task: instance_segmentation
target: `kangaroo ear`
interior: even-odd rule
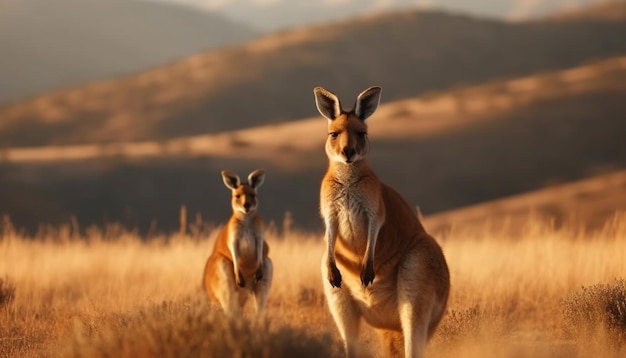
[[[251,187],[255,189],[256,189],[262,185],[264,181],[265,176],[265,172],[261,169],[257,169],[249,174],[248,178],[248,182]]]
[[[231,188],[229,189],[235,190],[240,184],[240,179],[237,174],[234,173],[227,170],[223,170],[221,173],[223,181],[226,187]]]
[[[360,120],[364,121],[375,112],[379,104],[381,95],[382,88],[377,86],[373,86],[368,88],[359,94],[356,101],[355,108],[355,114]]]
[[[337,96],[333,93],[326,89],[322,87],[315,87],[314,92],[316,103],[317,108],[321,115],[328,119],[332,121],[338,117],[341,113],[341,105],[339,100]]]

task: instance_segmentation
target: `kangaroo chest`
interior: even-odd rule
[[[360,241],[364,243],[367,237],[368,218],[373,211],[372,206],[364,192],[358,185],[337,185],[334,192],[333,209],[332,211],[338,224],[338,232],[342,239],[349,242]]]
[[[245,261],[252,261],[256,262],[257,256],[257,245],[259,245],[257,238],[258,236],[255,230],[251,228],[245,226],[241,226],[237,228],[236,233],[234,233],[240,260]]]

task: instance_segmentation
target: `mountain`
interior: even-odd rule
[[[528,218],[540,218],[553,224],[556,228],[569,224],[575,224],[569,227],[579,228],[598,229],[604,226],[615,214],[626,213],[626,170],[617,172],[594,176],[590,178],[563,184],[554,185],[533,191],[504,198],[444,212],[426,217],[424,221],[425,226],[434,233],[453,229],[458,230],[485,229],[489,227],[496,228],[506,225],[510,228],[527,229],[538,222],[528,222]]]
[[[171,4],[146,2],[133,0],[18,0],[1,0],[0,5],[0,97],[0,103],[6,103],[59,88],[131,73],[162,65],[209,49],[222,47],[254,38],[255,33],[249,26],[234,22],[220,15],[194,10]]]
[[[548,19],[559,21],[578,21],[582,20],[591,21],[622,21],[626,20],[626,0],[615,0],[607,2],[603,2],[586,7],[582,9],[574,9],[566,11],[558,12],[545,17]]]
[[[358,0],[324,1],[290,0],[259,1],[251,0],[223,0],[218,2],[206,0],[157,0],[177,3],[221,13],[239,21],[249,24],[267,33],[282,29],[298,27],[311,24],[341,20],[346,18],[380,12],[396,11],[400,9],[434,9],[469,14],[476,16],[501,19],[528,20],[565,10],[578,9],[589,5],[604,2],[608,0],[480,0],[476,1],[458,0]]]
[[[381,106],[370,120],[371,165],[381,179],[401,192],[411,205],[418,205],[426,216],[476,204],[626,169],[626,147],[622,138],[626,130],[626,55],[568,69],[505,80],[495,80],[474,86],[463,86],[394,101],[387,98],[384,86]],[[186,205],[191,221],[218,223],[227,220],[229,193],[220,179],[220,170],[229,169],[244,175],[257,168],[266,168],[267,178],[259,193],[262,216],[270,222],[280,223],[287,211],[298,226],[314,230],[322,228],[319,213],[319,184],[328,163],[322,146],[326,137],[326,120],[316,114],[313,95],[309,88],[306,94],[312,118],[218,133],[168,140],[82,145],[71,147],[15,148],[0,150],[0,194],[20,191],[40,199],[41,205],[34,205],[27,211],[10,207],[11,200],[0,200],[0,214],[8,213],[17,225],[36,229],[40,222],[60,223],[57,217],[75,215],[82,225],[101,224],[114,221],[143,230],[156,227],[166,231],[177,227],[179,206]],[[615,196],[615,200],[604,200],[605,207],[594,212],[610,213],[623,207],[622,191],[607,189],[605,196]],[[566,205],[554,210],[539,209],[562,220],[570,215]],[[355,98],[358,91],[339,97],[346,101]],[[597,224],[595,213],[588,224]]]
[[[377,84],[385,88],[385,99],[391,101],[461,85],[478,84],[495,78],[509,78],[576,66],[589,61],[626,53],[625,22],[601,22],[593,21],[509,23],[438,12],[411,11],[380,15],[332,24],[287,31],[257,39],[241,45],[202,53],[150,71],[54,92],[10,105],[0,106],[0,141],[5,146],[30,146],[160,139],[244,128],[257,125],[283,122],[312,115],[309,96],[313,87],[321,85],[334,89],[338,95],[348,96],[370,85]]]

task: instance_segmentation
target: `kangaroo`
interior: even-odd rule
[[[324,222],[327,247],[322,259],[322,276],[326,281],[324,289],[330,310],[344,343],[345,352],[348,357],[355,357],[361,318],[375,328],[386,347],[389,356],[402,356],[402,342],[405,357],[422,357],[427,342],[440,322],[446,308],[450,285],[449,271],[442,251],[435,239],[426,232],[412,208],[397,191],[380,181],[368,164],[369,143],[366,120],[378,108],[382,89],[378,87],[370,87],[359,94],[352,110],[344,111],[337,96],[323,87],[315,87],[314,92],[317,109],[328,121],[328,136],[324,147],[330,164],[321,184],[320,197],[320,211]]]
[[[237,175],[227,170],[221,172],[224,184],[231,190],[232,196],[231,204],[233,213],[226,225],[222,229],[215,243],[213,250],[206,263],[203,280],[203,286],[211,301],[221,306],[227,314],[237,314],[242,310],[250,296],[254,296],[256,302],[255,310],[259,315],[264,309],[271,284],[273,269],[272,262],[268,256],[269,248],[263,237],[263,222],[257,211],[258,206],[257,189],[262,185],[265,176],[264,171],[259,169],[250,173],[248,177],[248,183],[242,183]]]

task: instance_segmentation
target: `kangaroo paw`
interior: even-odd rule
[[[256,270],[255,275],[255,281],[261,281],[263,278],[263,269],[261,266]]]
[[[246,283],[244,277],[243,279],[243,274],[240,272],[239,272],[236,278],[237,285],[242,288],[245,287]]]
[[[330,264],[329,266],[328,275],[328,279],[332,287],[335,287],[340,288],[341,286],[342,278],[341,274],[339,270],[335,264]]]
[[[369,260],[364,266],[362,270],[360,275],[362,284],[365,288],[366,287],[373,282],[375,275],[373,264]]]

